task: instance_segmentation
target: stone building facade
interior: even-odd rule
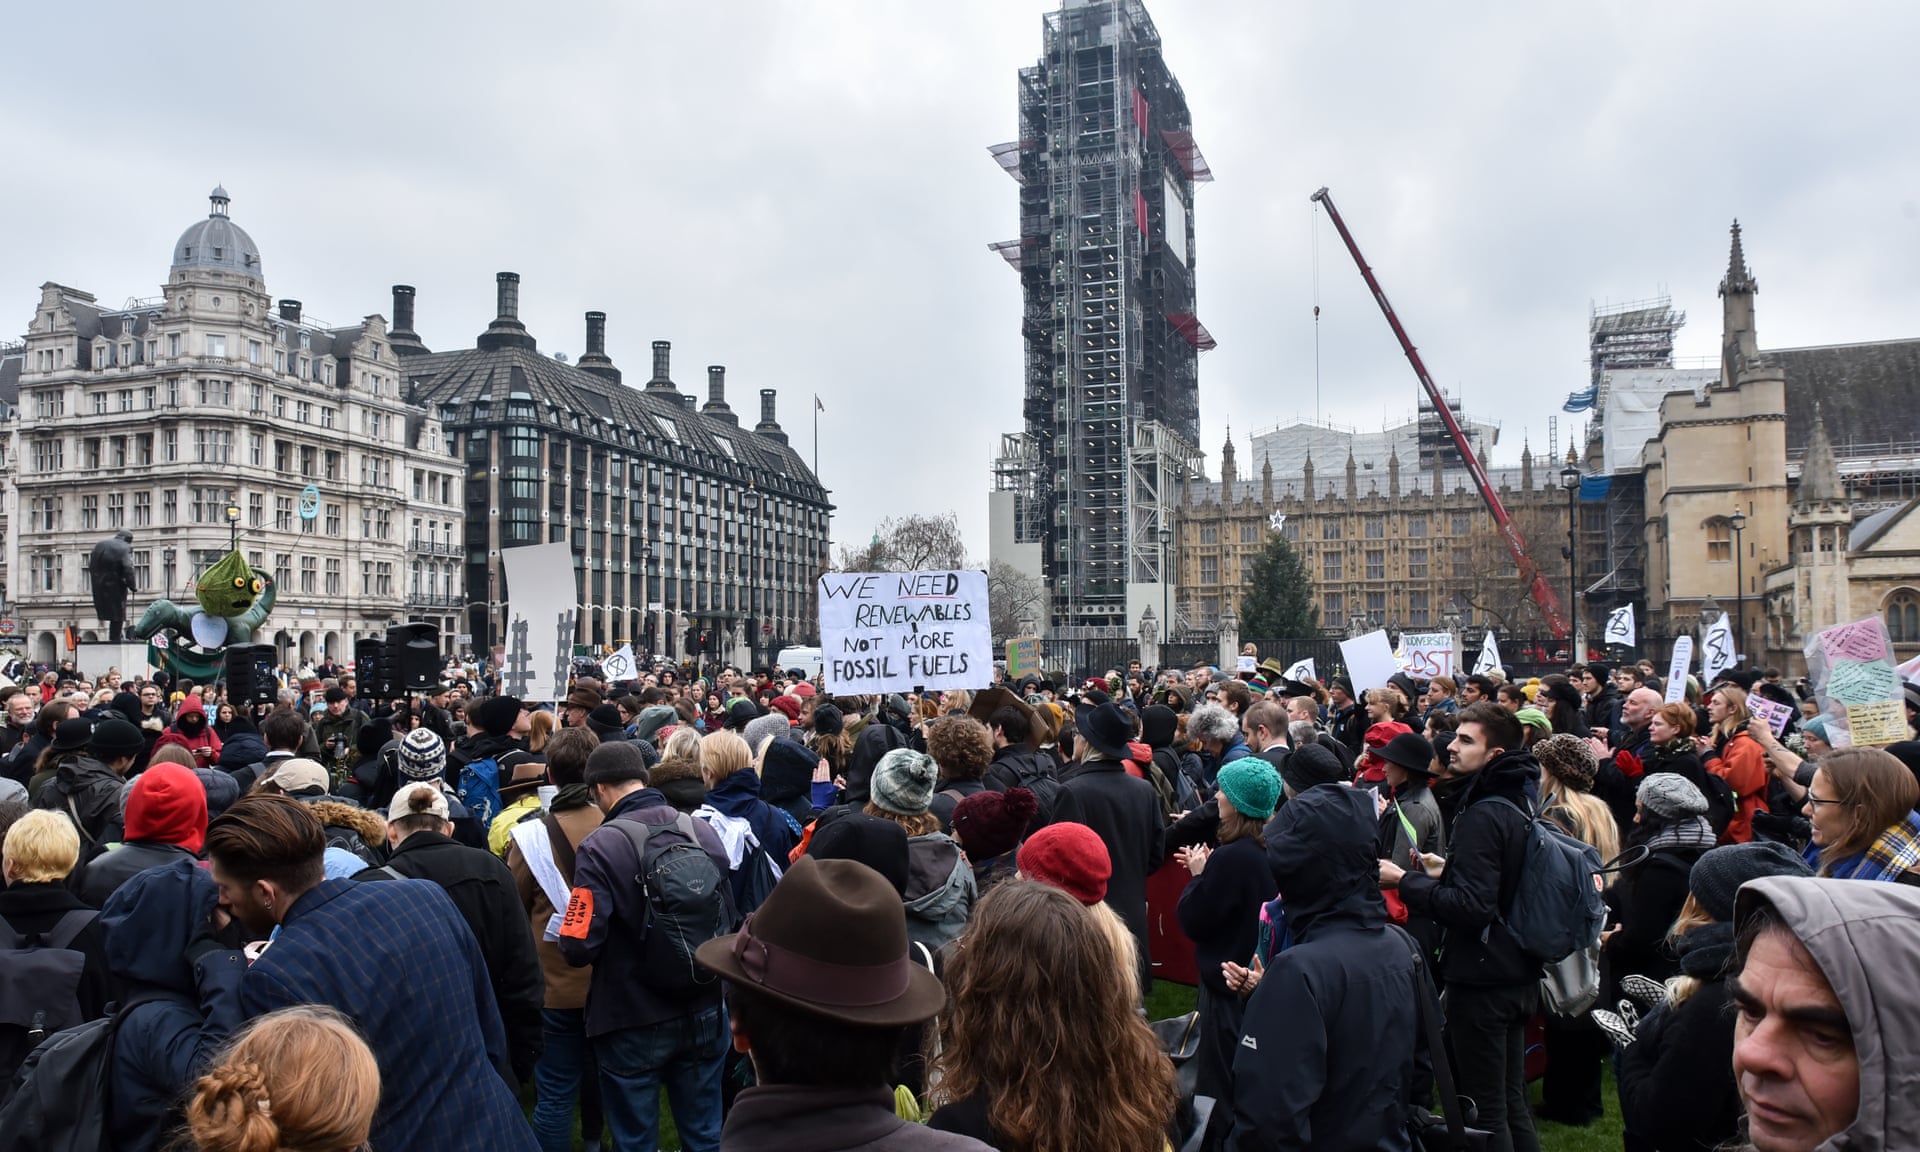
[[[1178,619],[1190,627],[1211,628],[1229,609],[1238,616],[1254,560],[1274,530],[1291,543],[1312,581],[1323,634],[1344,634],[1362,626],[1412,630],[1491,627],[1510,633],[1547,633],[1484,502],[1465,468],[1448,468],[1437,454],[1429,470],[1404,469],[1394,449],[1382,469],[1366,475],[1352,453],[1333,474],[1319,472],[1309,453],[1297,475],[1276,476],[1269,460],[1263,460],[1257,479],[1241,479],[1231,439],[1222,448],[1221,481],[1189,484],[1177,517]],[[1524,450],[1520,467],[1489,472],[1542,573],[1564,585],[1566,565],[1559,552],[1566,530],[1567,494],[1556,486],[1557,466]]]
[[[227,551],[234,531],[251,564],[277,584],[277,604],[261,636],[279,647],[284,661],[351,657],[353,641],[406,619],[436,622],[450,650],[464,599],[456,542],[463,497],[461,463],[450,454],[436,413],[404,399],[400,368],[382,316],[339,328],[304,317],[300,301],[268,295],[258,246],[231,218],[228,194],[215,188],[208,217],[189,227],[175,244],[162,295],[109,308],[87,291],[46,283],[19,352],[16,410],[8,423],[4,499],[9,523],[5,551],[13,640],[30,660],[64,657],[66,638],[105,639],[108,630],[94,616],[86,560],[94,543],[122,529],[132,532],[136,590],[129,603],[130,623],[156,597],[192,601],[195,574]]]

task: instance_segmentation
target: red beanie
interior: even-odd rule
[[[125,837],[127,841],[159,842],[178,845],[197,855],[202,851],[208,822],[206,790],[192,770],[176,764],[162,762],[150,767],[136,778],[128,799],[125,816]]]
[[[1395,736],[1414,731],[1407,725],[1397,721],[1375,723],[1369,726],[1364,735],[1364,744],[1369,749],[1377,749],[1385,747]]]
[[[1067,892],[1088,907],[1101,901],[1105,896],[1112,868],[1109,852],[1097,833],[1086,825],[1067,822],[1051,824],[1030,836],[1018,852],[1017,863],[1021,874]]]
[[[777,710],[786,717],[789,723],[796,722],[800,708],[800,703],[797,698],[785,695],[773,697],[770,703],[770,708]]]

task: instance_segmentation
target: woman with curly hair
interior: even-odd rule
[[[1067,893],[1040,882],[1009,879],[982,898],[969,930],[944,967],[950,1007],[938,1020],[931,1062],[932,1128],[970,1135],[1006,1152],[1162,1152],[1176,1104],[1174,1068],[1116,974],[1126,967],[1087,909]]]
[[[327,1007],[298,1006],[263,1015],[247,1026],[221,1060],[200,1079],[187,1109],[186,1130],[198,1152],[351,1152],[366,1145],[380,1094],[380,1072],[371,1051],[344,1016]]]
[[[937,791],[932,798],[929,811],[938,819],[942,831],[951,831],[954,810],[960,800],[987,789],[982,779],[993,758],[994,750],[992,736],[984,724],[964,714],[948,714],[934,721],[926,729],[927,753],[933,757],[938,769]]]

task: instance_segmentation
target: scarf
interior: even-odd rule
[[[1710,849],[1716,845],[1717,839],[1707,818],[1703,816],[1693,816],[1681,819],[1662,829],[1647,841],[1645,845],[1650,852],[1666,848],[1687,849],[1691,848]]]
[[[1704,981],[1711,981],[1719,978],[1733,958],[1735,949],[1734,929],[1731,923],[1716,921],[1692,928],[1675,942],[1675,948],[1679,955],[1681,969],[1685,974]]]
[[[1909,812],[1904,820],[1884,830],[1863,853],[1835,864],[1830,873],[1833,878],[1889,882],[1898,881],[1902,874],[1920,865],[1920,813]]]

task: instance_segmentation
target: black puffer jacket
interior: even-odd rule
[[[1539,766],[1531,752],[1504,752],[1472,777],[1461,799],[1460,808],[1447,837],[1449,852],[1445,868],[1438,880],[1417,872],[1409,872],[1398,887],[1410,914],[1432,918],[1443,930],[1441,969],[1448,984],[1491,987],[1523,985],[1539,979],[1540,965],[1523,955],[1500,918],[1510,902],[1524,853],[1524,838],[1528,825],[1528,784],[1538,779]]]
[[[34,799],[34,806],[66,813],[77,820],[82,836],[82,856],[86,855],[99,845],[120,838],[120,793],[125,780],[94,757],[84,755],[62,762],[55,777],[44,784]]]
[[[360,873],[354,879],[366,881],[392,880],[395,872],[406,878],[432,881],[446,891],[478,942],[505,1030],[514,1070],[524,1081],[543,1047],[542,1016],[546,983],[512,873],[502,861],[490,853],[462,845],[438,833],[423,831],[408,836],[391,854],[386,865]]]

